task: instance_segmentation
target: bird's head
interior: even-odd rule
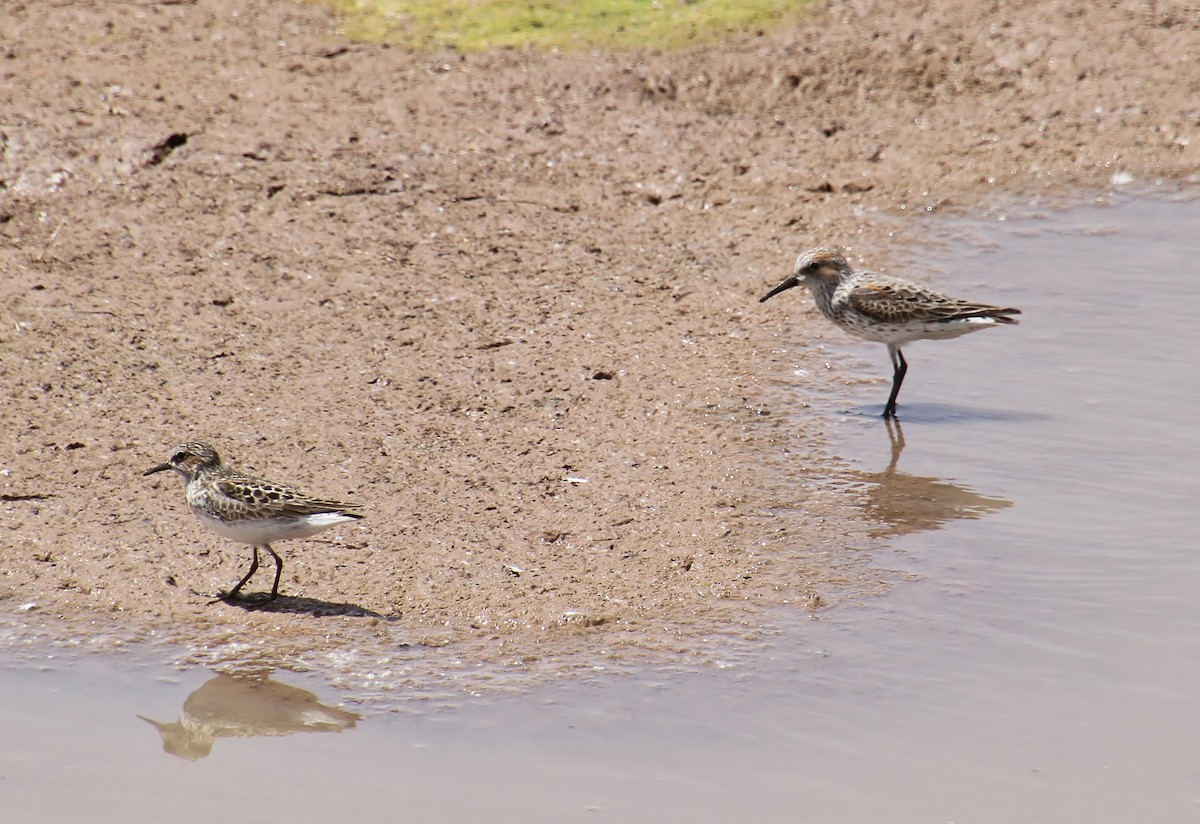
[[[792,275],[761,298],[760,303],[775,295],[804,283],[812,287],[835,284],[842,275],[849,273],[850,268],[845,258],[840,252],[828,247],[818,247],[804,252],[798,257]]]
[[[145,471],[143,475],[149,475],[168,470],[173,470],[178,472],[186,478],[191,480],[199,471],[218,467],[222,464],[219,455],[211,445],[203,442],[189,442],[176,447],[173,451],[169,460]]]

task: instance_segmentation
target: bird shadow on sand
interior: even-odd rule
[[[223,594],[209,595],[194,593],[211,599],[210,604],[218,603],[252,612],[262,612],[283,614],[309,615],[317,617],[340,616],[370,618],[386,621],[400,620],[398,615],[385,615],[353,603],[333,602],[308,597],[279,595],[274,600],[267,600],[267,593],[251,593],[233,598]]]
[[[1051,416],[1043,413],[1021,410],[970,407],[952,404],[932,403],[915,403],[898,406],[897,417],[901,423],[956,423],[978,421],[1003,422],[1031,422],[1048,420]],[[865,405],[842,410],[842,414],[866,418],[872,418],[882,421],[882,405]]]

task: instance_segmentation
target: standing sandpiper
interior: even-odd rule
[[[363,518],[354,511],[361,507],[357,504],[312,497],[292,487],[243,474],[225,466],[214,448],[207,443],[193,442],[178,446],[168,461],[145,471],[144,476],[173,469],[186,479],[186,500],[200,520],[218,534],[230,539],[253,545],[253,559],[249,572],[221,599],[233,599],[259,568],[259,547],[264,548],[275,559],[276,569],[272,590],[263,603],[276,599],[283,565],[282,560],[269,544],[273,541],[304,538],[341,523]]]
[[[814,248],[800,255],[792,275],[761,298],[760,303],[779,293],[803,283],[809,287],[819,310],[839,327],[861,338],[886,344],[894,369],[892,389],[883,413],[884,418],[896,418],[896,400],[907,370],[907,364],[900,348],[901,344],[924,339],[947,339],[996,325],[1019,323],[1009,315],[1020,314],[1020,310],[963,301],[942,295],[913,282],[868,271],[853,272],[842,254],[830,248]]]

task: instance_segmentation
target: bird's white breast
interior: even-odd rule
[[[280,540],[305,538],[331,527],[355,519],[338,513],[321,513],[292,518],[279,517],[235,520],[222,520],[199,508],[194,508],[197,517],[207,526],[219,535],[241,543],[260,545]]]
[[[892,323],[883,323],[876,321],[868,321],[860,315],[847,313],[836,320],[837,324],[847,331],[859,337],[876,342],[899,345],[919,340],[933,340],[950,339],[999,324],[995,319],[986,317],[975,317],[944,321],[935,321]]]

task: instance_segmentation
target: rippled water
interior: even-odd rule
[[[1200,334],[1192,318],[1200,299],[1193,239],[1200,236],[1200,201],[1160,194],[1061,211],[949,222],[926,281],[950,293],[1021,306],[1023,324],[950,341],[913,344],[897,429],[876,418],[887,393],[889,368],[884,347],[830,335],[830,351],[878,381],[853,387],[861,406],[828,409],[848,470],[826,484],[858,486],[884,540],[864,547],[897,581],[888,595],[816,613],[778,615],[786,630],[761,653],[720,670],[567,681],[525,695],[484,698],[447,712],[418,704],[406,713],[359,718],[326,686],[288,673],[271,682],[239,683],[201,671],[169,676],[113,664],[2,673],[0,785],[6,811],[20,821],[104,821],[315,820],[328,816],[488,822],[794,820],[824,822],[1194,821],[1200,817],[1200,553],[1198,549]]]

